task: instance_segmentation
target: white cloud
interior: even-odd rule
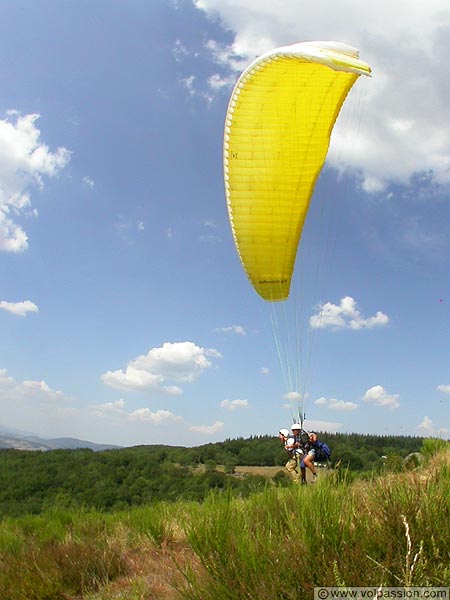
[[[214,221],[206,219],[204,219],[203,222],[203,226],[207,228],[216,229],[216,225],[215,225]]]
[[[36,216],[37,212],[31,207],[30,189],[34,186],[42,188],[44,177],[54,177],[66,166],[70,158],[70,152],[64,148],[59,148],[53,153],[39,140],[40,132],[35,124],[40,115],[30,114],[22,117],[15,111],[9,111],[6,119],[0,121],[0,250],[11,252],[20,252],[25,250],[28,246],[27,236],[21,225],[15,222],[17,218],[23,217]]]
[[[102,417],[106,415],[123,415],[126,403],[122,398],[118,400],[113,402],[109,402],[92,406],[91,415],[98,416]]]
[[[199,237],[199,241],[203,243],[219,243],[222,241],[220,237],[220,236],[215,235],[211,234],[206,234],[208,235],[200,235]]]
[[[437,428],[435,424],[428,416],[424,416],[423,420],[421,422],[416,428],[420,431],[422,435],[431,436],[436,436],[448,438],[450,433],[450,429],[445,427]]]
[[[327,398],[323,397],[321,397],[316,400],[315,401],[314,403],[319,406],[326,406],[328,402]]]
[[[0,394],[5,392],[9,393],[16,385],[15,379],[8,375],[6,370],[4,369],[0,369]]]
[[[345,411],[352,411],[357,410],[358,406],[357,404],[350,401],[346,401],[334,399],[332,399],[334,398],[330,399],[328,404],[328,408],[332,410]]]
[[[121,215],[120,215],[116,224],[115,223],[115,228],[118,235],[123,241],[131,245],[134,243],[135,237],[135,232],[138,231],[139,232],[144,231],[145,227],[143,221],[133,221],[127,220]]]
[[[436,389],[441,392],[445,393],[446,394],[450,394],[450,385],[438,385]]]
[[[4,401],[12,403],[19,401],[28,401],[42,403],[68,401],[68,396],[61,391],[53,390],[45,381],[25,380],[22,382],[16,381],[13,377],[9,376],[5,369],[0,369],[0,401]]]
[[[169,395],[177,396],[183,394],[183,390],[179,387],[174,385],[169,385],[171,386],[163,386],[164,391]]]
[[[304,423],[305,428],[310,431],[324,431],[332,433],[339,431],[342,427],[342,423],[335,422],[331,422],[319,420],[312,420]]]
[[[226,80],[229,86],[234,85],[236,78],[236,73],[244,69],[248,63],[248,59],[244,56],[236,51],[235,45],[228,45],[220,43],[211,39],[205,43],[205,47],[211,54],[215,62],[219,65],[226,66],[231,73],[225,78],[216,74],[211,77],[215,78],[219,78],[223,81]]]
[[[302,396],[301,393],[295,391],[291,391],[283,395],[283,399],[291,401],[300,401],[302,400]]]
[[[26,380],[21,384],[20,391],[26,396],[45,401],[66,400],[67,398],[63,392],[54,390],[48,386],[48,384],[44,381],[40,381]]]
[[[250,407],[249,406],[248,400],[242,399],[238,399],[232,400],[226,399],[222,401],[221,400],[220,406],[225,409],[229,411],[234,411],[238,409],[246,408]]]
[[[422,421],[418,426],[418,429],[422,431],[423,433],[428,434],[430,435],[435,433],[435,426],[432,420],[427,416],[425,416]]]
[[[270,370],[266,367],[261,367],[260,372],[263,375],[268,375],[270,372]]]
[[[313,402],[317,405],[326,407],[331,410],[342,411],[352,411],[357,410],[358,406],[357,404],[353,402],[334,399],[334,398],[329,399],[322,397]]]
[[[238,335],[245,336],[246,332],[244,327],[240,325],[230,325],[232,326],[228,326],[214,329],[213,332],[228,333],[234,333]]]
[[[93,189],[95,185],[95,184],[94,180],[90,177],[89,176],[85,176],[82,181],[85,186],[91,189]]]
[[[389,322],[389,317],[380,311],[374,316],[367,318],[362,317],[353,298],[348,296],[341,299],[340,305],[336,305],[330,302],[325,303],[318,306],[316,314],[311,316],[309,322],[312,328],[330,328],[334,330],[345,329],[350,329],[357,330],[366,328],[367,329],[373,328],[379,326],[386,326]]]
[[[445,76],[445,60],[450,48],[448,29],[450,25],[450,12],[447,0],[433,0],[411,4],[405,0],[380,0],[375,3],[362,3],[355,0],[342,0],[338,3],[327,3],[326,11],[321,3],[300,3],[296,0],[284,0],[282,5],[258,0],[195,0],[195,5],[213,19],[219,19],[225,29],[234,33],[233,44],[222,47],[210,40],[207,46],[217,65],[227,65],[232,73],[243,69],[238,57],[247,57],[246,65],[256,56],[274,47],[299,41],[319,39],[344,41],[360,49],[361,58],[369,63],[373,70],[373,78],[360,78],[345,104],[334,130],[328,161],[341,168],[348,165],[361,174],[363,187],[368,191],[379,191],[390,181],[408,182],[413,173],[430,172],[435,182],[448,183],[450,179],[450,139],[442,125],[450,121],[450,105],[448,101],[448,82]],[[362,113],[362,118],[351,120],[352,113]]]
[[[219,432],[223,430],[224,423],[220,421],[216,421],[211,425],[191,425],[189,428],[190,431],[199,433],[207,435],[211,435]]]
[[[181,40],[177,39],[174,44],[172,51],[172,53],[176,61],[176,62],[180,63],[190,54],[188,50],[182,42]]]
[[[9,312],[18,316],[24,317],[30,312],[39,312],[38,306],[31,301],[27,300],[28,301],[24,301],[13,303],[5,301],[0,301],[0,309]]]
[[[234,80],[234,76],[232,77],[224,78],[218,74],[215,74],[208,78],[208,84],[210,88],[214,91],[218,91],[224,88],[228,88]]]
[[[133,422],[138,422],[157,425],[180,422],[182,418],[166,410],[157,410],[152,412],[149,408],[143,407],[130,412],[125,411],[126,403],[124,399],[120,399],[116,401],[92,406],[90,415],[100,417],[118,417]]]
[[[117,389],[130,390],[145,390],[145,389],[162,387],[161,385],[164,379],[158,375],[147,371],[143,369],[135,369],[131,362],[127,367],[125,371],[121,370],[109,371],[101,376],[101,380],[104,384]]]
[[[109,371],[102,375],[101,380],[104,384],[117,389],[128,390],[146,390],[151,389],[163,391],[172,394],[180,394],[182,390],[168,382],[191,383],[213,366],[211,359],[221,357],[220,353],[213,349],[206,349],[198,346],[192,342],[165,342],[162,347],[152,348],[146,355],[142,355],[131,361],[124,370]]]
[[[181,78],[180,81],[182,84],[187,90],[190,96],[194,96],[196,93],[195,85],[196,79],[197,78],[193,75],[183,78]]]
[[[181,420],[181,417],[175,415],[171,412],[166,410],[158,410],[154,412],[147,408],[140,408],[128,414],[128,418],[133,421],[140,421],[157,425],[166,423],[170,423]]]
[[[385,388],[380,385],[376,385],[367,390],[363,398],[364,402],[374,404],[378,406],[382,406],[391,409],[395,409],[400,406],[399,399],[398,401],[399,395],[397,394],[388,394],[385,389]]]

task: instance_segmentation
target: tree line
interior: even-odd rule
[[[266,478],[257,475],[233,476],[236,466],[280,466],[280,471],[275,478],[275,484],[284,485],[289,482],[283,470],[286,454],[279,440],[272,436],[255,436],[250,438],[237,438],[190,448],[159,445],[139,446],[97,452],[87,449],[38,451],[0,450],[0,516],[16,516],[29,513],[37,514],[54,506],[89,507],[104,510],[117,510],[162,500],[167,501],[182,499],[202,500],[212,489],[229,489],[231,493],[245,496],[263,487],[267,482]],[[390,464],[398,466],[406,455],[420,450],[423,439],[418,437],[347,434],[324,434],[319,437],[332,448],[332,466],[338,463],[356,472],[380,470]]]

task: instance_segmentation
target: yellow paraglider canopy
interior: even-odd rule
[[[230,221],[237,249],[244,268],[257,293],[264,299],[270,301],[284,300],[288,297],[297,249],[315,183],[325,160],[333,127],[346,96],[360,74],[370,75],[370,67],[359,59],[358,51],[351,46],[334,42],[307,42],[278,48],[263,55],[249,66],[240,77],[231,96],[226,118],[224,141],[224,180]]]

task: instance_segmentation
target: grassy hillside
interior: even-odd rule
[[[296,600],[313,597],[314,586],[346,586],[387,585],[450,586],[450,452],[442,442],[430,441],[423,446],[427,461],[419,470],[374,476],[369,480],[357,479],[350,483],[344,471],[338,471],[314,485],[282,488],[271,485],[247,498],[238,498],[226,493],[211,493],[204,503],[189,501],[153,504],[110,514],[91,511],[55,509],[41,515],[4,519],[0,525],[0,598],[10,600],[60,600],[64,598],[82,598],[86,600],[242,600],[246,598]]]

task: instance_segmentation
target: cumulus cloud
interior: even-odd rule
[[[226,399],[222,401],[221,400],[220,406],[225,409],[229,411],[234,411],[238,409],[246,408],[250,407],[249,406],[248,400],[244,399],[238,399],[232,400]]]
[[[24,317],[30,312],[39,312],[38,305],[28,300],[27,301],[15,302],[15,303],[4,301],[0,301],[0,309],[11,313],[18,316]]]
[[[315,401],[314,403],[319,406],[326,406],[328,402],[327,398],[323,397],[321,397],[316,400]]]
[[[233,32],[234,39],[231,45],[222,46],[211,40],[207,46],[215,63],[235,73],[242,70],[242,57],[246,57],[246,64],[262,53],[274,47],[299,41],[319,39],[344,41],[359,48],[361,56],[373,68],[373,78],[360,78],[345,104],[335,128],[328,160],[339,168],[345,165],[360,173],[364,188],[370,192],[382,190],[387,181],[407,182],[415,172],[428,172],[436,182],[448,183],[450,176],[450,140],[441,126],[450,120],[449,85],[443,73],[443,57],[448,55],[450,44],[447,32],[450,25],[450,11],[446,0],[432,0],[412,5],[404,0],[380,0],[376,3],[361,3],[356,0],[343,0],[338,3],[328,3],[326,12],[321,3],[300,3],[296,0],[283,0],[281,11],[278,3],[261,2],[257,0],[195,0],[195,5],[212,19],[219,20],[227,31]],[[352,126],[351,116],[362,112],[362,117]]]
[[[24,394],[28,396],[33,396],[45,400],[52,400],[63,399],[66,397],[62,391],[56,391],[51,388],[45,381],[24,380],[21,386],[21,390]]]
[[[440,385],[435,388],[439,391],[450,395],[450,385]]]
[[[232,326],[227,326],[213,329],[213,332],[226,333],[233,333],[238,335],[245,336],[246,332],[245,328],[241,325],[230,325]]]
[[[241,53],[239,49],[233,44],[226,44],[220,43],[212,39],[210,39],[205,42],[205,47],[211,54],[215,62],[219,65],[225,66],[229,72],[227,76],[215,74],[216,75],[211,76],[227,82],[231,87],[235,82],[236,76],[236,72],[242,71],[248,63],[248,52]]]
[[[352,411],[357,410],[358,406],[357,404],[353,402],[334,399],[335,398],[328,399],[324,397],[321,397],[314,402],[316,405],[325,407],[331,410],[342,411]]]
[[[431,434],[435,432],[435,427],[433,422],[428,416],[424,416],[423,420],[421,422],[418,426],[418,429],[428,434]]]
[[[379,406],[385,407],[389,409],[397,409],[400,405],[399,399],[399,394],[388,394],[384,387],[380,385],[376,385],[367,390],[363,398],[364,402],[373,404]]]
[[[9,375],[5,369],[0,369],[0,400],[11,402],[19,401],[48,402],[58,402],[68,400],[68,396],[61,391],[52,389],[45,381],[30,380],[26,380],[19,382]]]
[[[66,166],[70,158],[70,152],[65,148],[58,148],[55,152],[51,152],[47,146],[40,141],[40,132],[35,123],[40,116],[32,113],[22,117],[15,111],[9,111],[7,117],[0,121],[0,250],[8,252],[20,252],[26,250],[28,243],[26,232],[16,221],[18,218],[36,216],[37,212],[32,209],[30,191],[33,186],[43,188],[44,177],[54,177]]]
[[[311,328],[330,328],[334,330],[345,329],[351,329],[355,330],[364,329],[369,329],[381,326],[386,326],[389,322],[389,317],[385,314],[379,311],[372,317],[364,318],[361,314],[357,307],[356,301],[352,298],[348,296],[341,299],[340,305],[336,305],[330,302],[318,305],[316,314],[311,316],[309,321]]]
[[[129,391],[154,389],[171,394],[181,394],[181,389],[173,385],[173,382],[192,383],[206,371],[213,366],[211,359],[221,357],[220,353],[213,349],[206,349],[198,346],[191,341],[173,343],[167,342],[160,347],[152,348],[146,355],[142,355],[129,362],[125,370],[108,371],[101,376],[101,380],[104,384],[114,388]]]
[[[52,426],[56,423],[60,425],[74,423],[73,416],[79,413],[79,409],[71,405],[72,399],[62,391],[52,388],[46,381],[29,379],[20,381],[9,375],[5,369],[0,369],[0,404],[3,424],[23,430],[34,431],[47,431],[47,435],[54,435],[54,430]]]
[[[126,402],[122,399],[113,402],[109,402],[92,406],[91,409],[91,415],[98,416],[102,417],[108,415],[121,415],[125,413],[125,408]]]
[[[142,423],[154,425],[161,425],[179,422],[183,419],[168,410],[158,410],[152,411],[147,407],[139,408],[130,412],[126,410],[126,403],[124,399],[120,399],[112,402],[108,402],[101,404],[91,406],[90,414],[97,417],[106,418],[119,418],[123,421],[127,421],[137,423]]]
[[[448,437],[450,430],[445,427],[436,428],[435,423],[428,416],[424,416],[423,420],[421,422],[416,428],[424,435],[429,436],[434,436],[436,435]]]
[[[220,421],[216,421],[211,425],[191,425],[189,428],[190,431],[207,435],[211,435],[219,432],[223,430],[224,423]]]
[[[263,375],[268,375],[270,372],[270,370],[266,367],[261,367],[260,372]]]
[[[128,414],[128,418],[132,421],[139,421],[152,424],[158,425],[166,423],[172,423],[181,420],[181,417],[175,415],[171,412],[166,410],[158,410],[153,413],[150,409],[145,407],[136,410]]]

